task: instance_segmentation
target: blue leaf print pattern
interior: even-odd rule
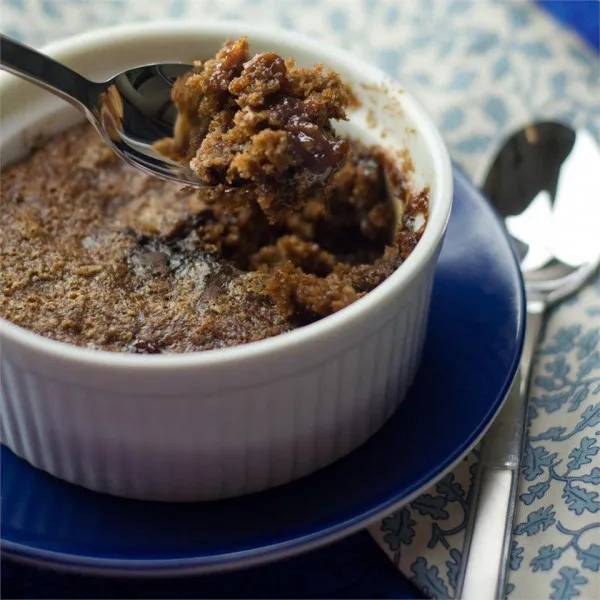
[[[447,501],[452,502],[460,500],[466,495],[460,482],[455,481],[455,476],[453,473],[449,473],[440,480],[436,485],[436,489]]]
[[[335,10],[329,13],[329,22],[332,30],[338,33],[345,33],[348,27],[348,18],[346,12],[339,10]]]
[[[413,582],[429,597],[437,599],[444,599],[449,597],[449,593],[444,581],[440,578],[438,569],[435,565],[430,567],[424,557],[420,557],[415,560],[410,569],[414,575]]]
[[[560,522],[558,522],[556,527],[557,531],[569,537],[568,541],[561,546],[554,546],[554,544],[541,546],[538,550],[538,554],[529,562],[533,572],[540,571],[547,571],[554,568],[554,562],[564,556],[565,552],[571,548],[575,549],[575,555],[581,566],[584,569],[597,572],[600,566],[600,545],[593,543],[587,548],[581,546],[581,540],[587,533],[600,528],[600,521],[596,521],[576,530],[569,529]]]
[[[544,467],[547,467],[551,465],[556,457],[556,453],[550,454],[543,446],[534,447],[530,444],[526,444],[524,451],[523,462],[523,473],[526,480],[531,481],[544,473]]]
[[[577,355],[577,359],[583,359],[587,357],[592,354],[597,347],[600,339],[600,330],[596,328],[589,331],[585,334],[580,337],[577,343],[578,350]]]
[[[547,362],[544,366],[544,370],[552,375],[557,378],[565,378],[569,374],[570,370],[570,366],[566,363],[566,359],[564,355],[557,356],[553,361]]]
[[[497,33],[489,31],[480,31],[466,49],[469,54],[485,54],[498,45],[499,41],[499,37]]]
[[[393,5],[388,8],[385,19],[387,24],[391,26],[395,25],[398,21],[400,16],[400,12],[398,6]]]
[[[395,50],[381,50],[378,54],[378,61],[382,69],[392,76],[396,76],[399,70],[401,58]]]
[[[535,436],[530,436],[530,441],[555,440],[553,441],[559,440],[561,436],[566,430],[566,428],[562,426],[556,426],[550,428],[546,431],[539,434]]]
[[[546,480],[535,484],[529,487],[527,493],[520,494],[520,499],[527,505],[531,504],[537,499],[542,499],[549,489],[550,487],[550,480]]]
[[[423,72],[417,72],[409,75],[410,83],[416,83],[420,85],[428,85],[431,79],[430,74]]]
[[[443,42],[442,42],[438,48],[437,54],[440,59],[444,59],[442,58],[448,54],[448,53],[452,51],[454,44],[455,43],[453,39],[448,39]]]
[[[464,109],[457,107],[449,107],[442,115],[440,127],[442,131],[449,132],[453,131],[457,129],[462,125],[465,120],[465,113]]]
[[[507,58],[503,55],[503,56],[499,57],[494,64],[492,71],[495,80],[501,80],[505,75],[509,73],[510,69],[510,64]]]
[[[415,521],[410,518],[410,511],[406,508],[404,508],[383,519],[381,526],[381,530],[386,533],[384,539],[390,549],[394,552],[400,550],[402,544],[408,545],[412,540],[415,533],[414,529]]]
[[[508,119],[508,110],[503,99],[499,97],[490,97],[485,101],[484,110],[487,116],[499,127],[503,127],[506,123]]]
[[[552,545],[541,546],[537,556],[531,560],[530,564],[534,573],[539,570],[547,571],[552,569],[555,560],[557,560],[562,555],[563,549],[561,548],[556,548]]]
[[[177,18],[182,17],[185,13],[187,9],[187,0],[172,0],[169,7],[169,18]]]
[[[460,569],[462,556],[460,551],[455,548],[451,548],[449,553],[451,558],[446,563],[448,580],[452,588],[455,589],[457,585],[458,577]]]
[[[532,403],[528,407],[528,416],[527,414],[528,420],[528,424],[531,424],[531,422],[538,418],[539,414],[538,410],[536,408]]]
[[[560,98],[565,97],[565,92],[567,85],[567,78],[565,73],[559,72],[552,76],[549,83],[552,91],[555,97]]]
[[[590,483],[596,485],[600,485],[600,467],[594,467],[590,473],[586,474],[581,477],[581,481],[586,483]]]
[[[571,470],[580,469],[583,465],[592,463],[592,456],[594,456],[598,453],[600,449],[597,445],[597,441],[595,438],[583,437],[579,445],[570,452],[569,457],[571,459],[567,464],[567,468]]]
[[[61,19],[62,15],[57,3],[51,0],[42,0],[42,9],[44,16],[51,20],[55,21]]]
[[[577,62],[583,66],[588,67],[589,65],[589,58],[578,48],[573,46],[569,48],[569,55]]]
[[[569,398],[568,392],[562,392],[554,394],[544,394],[538,397],[532,397],[532,401],[535,405],[545,409],[546,412],[551,413],[560,410]],[[551,387],[553,384],[553,380],[546,378],[541,378],[539,377],[534,380],[535,384],[543,388],[546,383],[549,379]]]
[[[531,42],[526,42],[522,44],[522,48],[529,58],[534,59],[544,60],[552,58],[553,54],[552,52],[546,43],[542,41],[535,41]]]
[[[511,570],[515,571],[519,569],[523,560],[523,556],[524,548],[518,545],[518,542],[513,540],[511,543],[511,550],[509,562],[509,566]]]
[[[594,543],[587,549],[580,549],[577,553],[577,557],[581,562],[583,568],[596,572],[600,571],[600,545]]]
[[[430,35],[421,35],[423,36],[416,37],[413,41],[413,49],[420,50],[424,49],[429,46],[432,45],[433,41]]]
[[[572,397],[569,400],[569,405],[568,412],[573,412],[577,411],[582,403],[588,398],[589,392],[589,387],[581,387],[576,390]]]
[[[581,416],[581,421],[578,426],[581,430],[585,427],[593,427],[600,424],[600,402],[596,404],[588,406],[585,410]]]
[[[527,6],[515,3],[510,5],[507,12],[509,22],[512,27],[516,29],[520,29],[528,26],[531,21],[531,9]]]
[[[541,376],[537,376],[534,381],[536,386],[538,386],[548,391],[553,391],[561,389],[560,383],[555,380],[555,379],[551,377]],[[560,405],[564,404],[567,398],[565,398]]]
[[[562,497],[569,505],[569,509],[579,515],[583,514],[586,510],[592,513],[597,513],[600,509],[600,502],[595,498],[598,498],[598,492],[591,492],[580,486],[575,486],[569,481],[566,485],[563,492]]]
[[[7,27],[2,30],[6,35],[15,39],[19,39],[20,31],[11,27]]]
[[[600,352],[596,351],[591,354],[582,362],[578,371],[578,378],[581,378],[591,373],[593,370],[600,369]]]
[[[435,519],[445,519],[449,517],[448,512],[443,508],[446,506],[447,502],[445,498],[441,496],[433,496],[430,494],[424,494],[416,500],[411,503],[411,507],[416,510],[422,515],[429,515]]]
[[[580,586],[584,585],[588,582],[587,578],[579,574],[579,570],[569,567],[562,567],[559,572],[560,578],[552,581],[551,586],[554,590],[550,596],[550,600],[570,600],[575,597],[580,595],[580,591],[576,588]]]
[[[461,69],[456,71],[453,76],[452,80],[450,84],[450,89],[454,91],[458,91],[465,90],[469,89],[473,84],[477,76],[476,72],[472,70],[465,70]]]
[[[22,8],[22,4],[23,0],[4,0],[4,6],[10,6],[10,7],[18,10]]]
[[[469,11],[470,8],[469,3],[462,0],[452,0],[449,4],[447,8],[447,13],[450,15],[459,15]]]
[[[552,344],[546,347],[543,351],[546,354],[567,353],[575,347],[575,339],[581,332],[581,325],[571,325],[573,326],[564,327],[559,329],[554,336]]]
[[[525,523],[518,524],[515,529],[515,535],[521,535],[526,534],[527,536],[531,536],[546,530],[556,522],[555,518],[554,505],[550,505],[545,508],[543,507],[529,514]]]
[[[487,135],[476,135],[469,138],[467,138],[453,145],[458,151],[468,154],[474,154],[482,151],[490,145],[491,141],[491,137]]]

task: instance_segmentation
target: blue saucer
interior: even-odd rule
[[[49,566],[99,573],[160,575],[198,573],[245,566],[289,555],[323,544],[361,528],[425,490],[474,446],[500,407],[518,365],[524,330],[524,295],[518,267],[502,225],[478,192],[459,171],[455,171],[455,204],[436,276],[427,341],[419,374],[404,403],[383,429],[361,448],[335,464],[297,482],[255,495],[212,503],[162,504],[119,499],[73,486],[36,470],[2,446],[1,500],[2,548],[6,555]]]

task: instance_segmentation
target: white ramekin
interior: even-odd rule
[[[91,78],[102,79],[124,69],[148,62],[189,60],[214,53],[225,39],[248,34],[252,51],[273,50],[285,56],[295,56],[300,64],[324,63],[343,74],[363,103],[352,119],[364,139],[395,149],[407,149],[413,164],[415,186],[431,185],[431,212],[426,231],[412,255],[388,280],[355,304],[319,322],[268,340],[227,349],[181,355],[140,356],[83,349],[47,339],[0,319],[0,409],[2,442],[30,463],[58,477],[92,489],[133,498],[178,501],[215,499],[258,491],[308,474],[351,452],[382,426],[404,397],[418,367],[425,334],[433,276],[451,207],[452,183],[450,160],[440,136],[421,107],[382,72],[339,50],[288,32],[267,30],[238,23],[198,23],[164,22],[111,28],[71,38],[47,47],[44,51]],[[0,78],[3,165],[25,155],[38,136],[59,131],[80,119],[75,110],[47,92],[4,73]]]

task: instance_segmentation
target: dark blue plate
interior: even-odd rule
[[[27,600],[40,599],[44,600],[116,599],[164,600],[164,598],[222,600],[245,598],[249,600],[316,599],[344,600],[369,598],[415,600],[426,599],[425,595],[402,575],[365,530],[342,540],[292,558],[237,571],[208,574],[188,577],[124,577],[120,578],[84,575],[23,564],[4,559],[0,565],[2,577],[2,598]]]
[[[158,575],[169,573],[185,574],[245,566],[289,555],[333,540],[361,528],[422,492],[468,452],[482,435],[500,407],[518,365],[524,331],[524,295],[518,267],[502,225],[483,198],[461,173],[455,170],[455,203],[435,282],[427,342],[419,374],[404,403],[381,431],[362,447],[330,467],[294,483],[256,495],[210,503],[164,504],[125,500],[96,493],[65,483],[38,471],[2,447],[1,491],[2,548],[7,555],[56,567],[99,572]]]

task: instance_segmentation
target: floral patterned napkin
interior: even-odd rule
[[[125,22],[171,18],[226,18],[291,28],[341,46],[393,74],[423,102],[441,129],[453,159],[472,175],[495,139],[532,118],[556,118],[590,129],[597,138],[600,132],[600,63],[593,51],[526,0],[239,0],[14,0],[2,0],[1,31],[37,46],[85,30]],[[600,278],[551,313],[534,369],[529,425],[512,546],[508,592],[511,598],[599,599],[600,591]],[[452,598],[460,563],[472,481],[476,473],[477,453],[473,452],[452,472],[416,500],[371,528],[371,533],[395,564],[431,598]]]
[[[512,598],[600,599],[600,478],[600,277],[574,299],[564,303],[551,314],[537,358],[529,414],[529,433],[525,448],[512,546],[507,594]],[[372,528],[372,533],[398,567],[432,598],[452,598],[459,568],[470,491],[476,468],[475,452],[425,494]]]

